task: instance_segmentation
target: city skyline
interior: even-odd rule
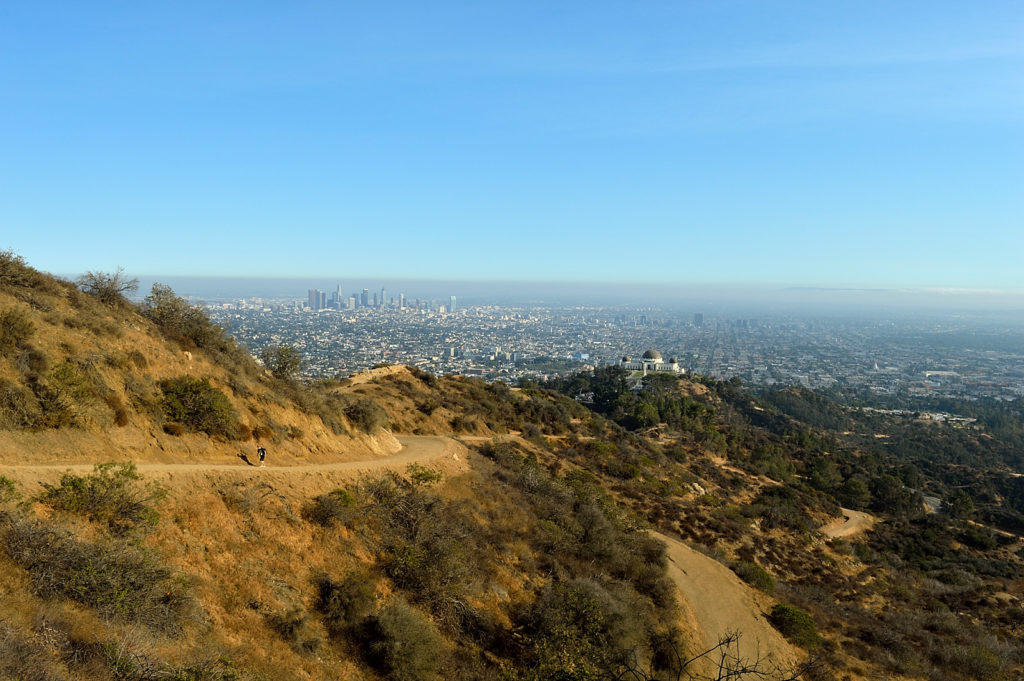
[[[403,3],[358,7],[313,2],[240,8],[187,2],[164,6],[61,2],[4,7],[0,31],[0,139],[6,154],[0,169],[0,248],[11,248],[39,268],[58,273],[125,268],[160,275],[329,278],[340,269],[353,278],[595,282],[619,284],[990,290],[1024,292],[1024,195],[1018,188],[1024,173],[1024,6],[1016,2],[799,3],[765,2],[527,4]]]
[[[366,289],[370,304],[374,292],[383,288],[391,292],[389,299],[446,301],[454,294],[461,303],[476,305],[512,303],[638,305],[665,306],[673,308],[693,307],[740,312],[799,310],[809,312],[845,314],[858,311],[882,315],[915,311],[972,312],[1003,312],[1024,315],[1024,292],[909,289],[855,289],[767,286],[678,286],[581,282],[522,281],[362,278],[346,277],[325,278],[166,277],[126,272],[126,276],[138,278],[140,286],[136,296],[143,298],[155,282],[170,285],[178,295],[199,301],[225,301],[254,298],[282,301],[308,301],[310,289],[323,290],[329,302],[339,286],[344,290],[344,300],[355,294],[361,306],[361,290]],[[65,278],[75,278],[76,274],[65,274]]]

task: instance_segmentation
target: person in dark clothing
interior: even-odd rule
[[[265,465],[266,449],[260,445],[257,449],[257,453],[259,458],[260,463],[260,467],[264,467]]]

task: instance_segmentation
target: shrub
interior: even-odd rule
[[[752,562],[740,560],[732,563],[730,567],[743,581],[768,594],[773,594],[775,589],[775,583],[773,577],[765,570],[760,566]]]
[[[26,313],[19,309],[13,308],[0,312],[0,356],[7,356],[19,349],[25,347],[35,331],[35,326]]]
[[[204,311],[192,306],[188,302],[174,294],[173,290],[167,285],[156,283],[151,287],[151,294],[147,296],[140,307],[140,312],[161,327],[166,335],[176,340],[194,345],[201,348],[207,348],[225,353],[231,361],[237,347],[225,333],[222,328],[213,323]],[[246,369],[249,363],[243,363],[239,368]]]
[[[68,472],[63,475],[58,486],[41,483],[45,490],[38,500],[54,508],[86,516],[91,521],[103,523],[116,534],[122,534],[140,525],[154,525],[160,516],[151,504],[154,500],[162,497],[165,492],[153,484],[143,485],[134,463],[117,463],[109,462],[95,465],[93,474],[88,476],[78,476]]]
[[[163,431],[168,434],[176,437],[180,437],[186,433],[186,429],[181,423],[175,422],[168,422],[163,425]]]
[[[242,481],[238,481],[229,486],[223,487],[217,490],[226,507],[247,515],[254,513],[258,510],[264,518],[269,519],[283,518],[289,522],[295,522],[296,519],[286,498],[282,495],[269,483],[262,481],[257,484],[250,484]]]
[[[345,490],[339,488],[327,494],[317,496],[302,509],[302,517],[308,521],[327,527],[336,522],[346,524],[352,520],[356,512],[356,506],[355,499]]]
[[[554,678],[599,678],[599,671],[615,669],[624,658],[640,648],[645,642],[645,633],[637,617],[636,608],[594,581],[585,579],[577,579],[556,583],[544,589],[536,601],[521,617],[521,621],[538,658],[538,667]]]
[[[0,475],[0,504],[16,500],[20,497],[16,485],[13,480],[4,476]]]
[[[21,429],[38,427],[42,419],[42,407],[32,391],[17,385],[6,379],[0,379],[0,430]]]
[[[34,348],[30,348],[17,356],[16,361],[18,367],[25,376],[28,381],[38,380],[40,376],[45,375],[49,369],[49,359],[44,353]]]
[[[131,544],[120,540],[98,543],[79,541],[69,534],[37,523],[16,520],[8,515],[2,521],[2,547],[11,560],[27,572],[34,592],[42,598],[67,598],[96,609],[104,616],[145,625],[169,634],[179,634],[182,620],[191,608],[192,602],[180,581],[154,557]]]
[[[98,375],[97,377],[91,367],[83,366],[76,362],[68,360],[56,366],[49,372],[49,381],[52,389],[78,404],[86,404],[92,401],[95,396]]]
[[[273,613],[266,616],[266,621],[269,627],[285,641],[289,643],[293,649],[299,652],[313,652],[319,648],[320,641],[313,632],[309,631],[309,618],[305,610],[300,607],[294,607],[283,613]]]
[[[376,600],[374,586],[368,575],[358,572],[354,572],[349,574],[339,582],[334,581],[326,574],[322,573],[314,577],[318,595],[315,608],[323,615],[324,624],[329,633],[334,636],[352,633],[358,625],[362,623],[372,610]]]
[[[260,358],[265,366],[277,379],[292,380],[305,364],[300,352],[292,346],[286,345],[269,345],[260,352]]]
[[[137,411],[147,414],[159,422],[163,419],[162,395],[157,386],[148,376],[142,377],[130,374],[125,377],[125,393],[131,403]]]
[[[53,656],[46,646],[35,639],[20,635],[6,622],[0,620],[0,679],[15,681],[63,681],[67,678],[59,672]]]
[[[238,430],[236,413],[228,398],[220,391],[210,385],[208,379],[199,380],[188,376],[182,376],[177,378],[164,380],[160,384],[163,394],[163,407],[166,417],[171,421],[179,422],[187,429],[194,432],[202,432],[231,439],[237,437]]]
[[[139,284],[137,279],[127,279],[124,275],[124,268],[120,267],[110,273],[88,271],[76,280],[76,284],[82,291],[95,297],[102,302],[109,305],[125,302],[125,294],[132,294],[138,291]]]
[[[117,427],[123,427],[127,425],[129,421],[128,414],[121,398],[115,393],[111,392],[104,397],[104,401],[113,412],[114,418],[114,422]]]
[[[817,632],[813,621],[809,615],[796,607],[784,604],[777,604],[772,610],[768,618],[772,625],[793,643],[804,648],[815,648],[820,646],[823,642],[821,637]]]
[[[22,256],[16,254],[11,250],[0,251],[0,285],[7,287],[34,287],[42,276],[39,272],[29,266]]]
[[[415,462],[408,465],[406,469],[406,474],[413,487],[427,486],[428,487],[440,481],[443,476],[441,472],[421,465]]]
[[[75,421],[75,412],[71,401],[65,393],[37,381],[30,386],[37,402],[39,409],[38,419],[30,426],[36,429],[58,428],[71,426]]]
[[[428,416],[432,414],[437,409],[441,406],[439,404],[435,399],[429,398],[417,404],[417,410]]]
[[[437,676],[440,659],[439,653],[443,642],[430,620],[407,604],[404,600],[396,599],[384,607],[375,615],[368,619],[365,634],[368,640],[367,655],[371,664],[394,681],[426,681]]]
[[[360,398],[346,405],[343,409],[343,413],[357,429],[369,434],[373,434],[388,424],[388,415],[374,400],[367,398]]]

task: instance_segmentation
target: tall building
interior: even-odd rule
[[[697,327],[702,327],[704,320],[704,314],[699,312],[694,314],[693,319],[693,325]]]
[[[361,297],[360,304],[361,307],[369,307],[369,292],[367,288],[364,288],[361,293]]]
[[[343,305],[343,296],[342,287],[340,283],[337,286],[335,296],[335,305],[338,310],[342,309]]]
[[[449,302],[448,311],[452,313],[456,312],[456,296],[452,294],[449,298]]]
[[[386,291],[384,287],[382,287],[380,293],[380,303],[379,307],[383,309],[386,305]]]
[[[317,301],[316,289],[308,289],[308,305],[311,309],[315,309]]]
[[[404,309],[405,307],[405,294],[400,292],[399,296],[399,300],[398,305],[399,309]]]
[[[326,308],[326,293],[317,289],[308,289],[308,303],[310,308],[315,311],[321,309]]]

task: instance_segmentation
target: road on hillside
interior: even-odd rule
[[[263,468],[247,464],[239,458],[230,463],[185,463],[179,464],[157,463],[136,463],[136,468],[140,473],[151,472],[183,472],[206,471],[231,472],[248,471],[299,472],[334,471],[349,471],[358,472],[385,469],[399,469],[411,463],[427,463],[442,460],[465,460],[465,448],[450,438],[442,436],[395,436],[403,447],[396,453],[389,456],[330,463],[285,465],[275,466],[271,463]],[[94,464],[26,464],[26,465],[0,465],[0,470],[15,470],[20,472],[41,471],[93,471]]]
[[[818,529],[829,538],[837,538],[851,536],[871,528],[875,522],[875,518],[869,514],[845,508],[841,508],[842,518],[836,519]]]
[[[725,636],[731,633],[738,633],[740,650],[744,658],[762,659],[767,670],[773,666],[789,668],[799,663],[802,657],[801,653],[787,642],[765,619],[761,608],[770,606],[770,598],[746,585],[728,567],[677,540],[652,530],[651,534],[666,543],[669,562],[667,573],[675,584],[681,597],[683,607],[691,626],[697,629],[698,643],[705,650],[712,648]]]

